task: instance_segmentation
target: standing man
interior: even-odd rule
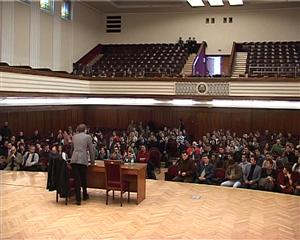
[[[2,127],[0,131],[0,135],[2,135],[3,139],[6,140],[10,139],[10,138],[12,134],[12,132],[8,125],[8,124],[7,120],[5,123],[4,121],[4,126]]]
[[[72,139],[73,141],[73,153],[71,159],[72,172],[75,179],[76,199],[76,204],[79,205],[81,204],[81,186],[83,191],[83,200],[87,200],[89,197],[87,193],[87,173],[88,159],[88,155],[87,150],[90,156],[91,164],[95,163],[94,149],[93,148],[92,138],[90,135],[86,134],[87,128],[85,124],[80,124],[77,128],[77,134],[74,135]]]

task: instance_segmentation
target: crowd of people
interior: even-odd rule
[[[201,140],[192,142],[192,146],[187,140],[182,150],[180,159],[172,166],[168,170],[167,175],[170,180],[184,182],[192,182],[206,184],[219,184],[223,186],[238,188],[239,187],[286,193],[300,195],[300,141],[289,132],[286,136],[281,133],[269,132],[267,129],[262,135],[258,130],[254,133],[244,134],[240,137],[234,132],[220,130],[207,133]]]
[[[194,182],[202,184],[218,184],[229,187],[240,187],[300,195],[300,141],[299,136],[294,136],[290,133],[271,132],[267,130],[263,132],[256,131],[239,135],[229,130],[216,130],[210,133],[206,133],[201,139],[196,139],[187,132],[182,121],[174,128],[163,126],[158,128],[151,122],[145,126],[142,122],[136,123],[132,120],[127,128],[122,130],[106,131],[98,129],[87,129],[93,140],[93,147],[96,161],[109,159],[122,160],[126,163],[147,163],[147,177],[156,179],[155,170],[157,164],[151,156],[153,150],[160,153],[159,160],[164,162],[168,170],[166,174],[169,180],[187,182]],[[6,121],[0,131],[0,169],[13,170],[46,171],[51,154],[55,154],[66,161],[71,157],[72,149],[72,137],[75,133],[71,125],[65,130],[59,130],[56,134],[52,133],[42,136],[37,129],[32,136],[25,136],[23,132],[14,135]]]

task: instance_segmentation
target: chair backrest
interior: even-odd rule
[[[108,187],[121,188],[122,182],[122,178],[121,167],[122,161],[118,160],[106,160],[108,161],[104,161],[105,167],[106,185],[107,189]]]
[[[300,173],[295,171],[291,173],[291,177],[294,184],[295,183],[300,179]]]
[[[174,177],[178,174],[179,169],[178,164],[174,164],[176,165],[172,165],[169,167],[167,173],[168,171],[168,174]]]
[[[225,179],[225,170],[221,168],[216,168],[214,172],[214,174],[213,178],[224,179]]]
[[[171,156],[176,156],[177,154],[177,144],[176,140],[172,140],[167,143],[168,151]]]
[[[149,161],[152,162],[155,167],[160,167],[161,159],[161,155],[159,149],[155,148],[151,148],[149,151]]]

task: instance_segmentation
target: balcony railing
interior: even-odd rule
[[[300,76],[300,67],[292,66],[284,66],[286,67],[280,66],[276,67],[272,66],[263,66],[251,65],[249,66],[249,70],[248,72],[250,76],[254,76],[261,77],[265,76],[280,77],[295,77],[295,78]]]

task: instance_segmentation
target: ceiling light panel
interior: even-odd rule
[[[196,7],[200,7],[205,6],[202,0],[187,0],[187,2],[191,5],[189,6]]]
[[[222,0],[208,0],[208,1],[211,7],[212,6],[223,6],[224,4]]]
[[[170,100],[164,99],[142,98],[89,98],[85,97],[65,98],[55,98],[51,97],[45,98],[32,98],[8,97],[0,98],[0,107],[17,106],[50,106],[59,105],[63,106],[70,105],[98,105],[117,106],[121,105],[130,106],[173,106],[200,107],[233,108],[239,108],[246,109],[244,108],[263,109],[293,109],[300,110],[300,101],[284,101],[262,100],[236,100],[214,99],[210,101],[199,101],[191,99],[174,99]]]
[[[243,0],[228,0],[229,4],[232,6],[243,5]]]

